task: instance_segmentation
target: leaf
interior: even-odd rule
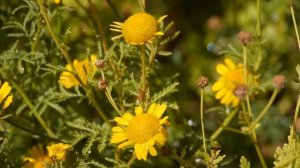
[[[174,82],[176,83],[173,83],[168,86],[159,92],[158,93],[154,93],[152,99],[151,97],[151,102],[156,102],[160,99],[178,90],[176,88],[179,84],[179,82]]]
[[[250,168],[250,163],[247,159],[246,157],[242,156],[240,160],[240,164],[241,162],[240,167],[241,168]]]
[[[168,51],[160,51],[159,50],[158,55],[163,56],[168,56],[172,55],[172,52]]]

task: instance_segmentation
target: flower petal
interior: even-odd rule
[[[124,142],[119,145],[118,144],[118,148],[124,148],[132,145],[134,143],[131,141],[126,141]]]
[[[160,125],[162,125],[168,123],[168,121],[167,121],[169,117],[167,116],[164,117],[164,118],[159,121]]]
[[[219,90],[215,96],[215,98],[219,100],[220,99],[229,91],[225,88],[224,88],[220,90],[220,92]]]
[[[227,58],[227,59],[224,60],[225,64],[227,65],[230,70],[232,70],[236,69],[236,65],[234,64],[232,60]]]
[[[128,121],[123,118],[119,117],[115,117],[114,120],[115,121],[119,124],[122,125],[129,125],[129,121]]]
[[[229,71],[228,67],[227,67],[223,64],[217,64],[216,69],[217,73],[223,76],[227,74]]]
[[[4,103],[3,108],[4,109],[5,109],[12,103],[13,97],[11,94],[6,100]]]
[[[134,118],[133,117],[130,113],[126,113],[122,116],[123,118],[124,119],[128,121],[130,121]]]
[[[140,106],[139,106],[135,108],[135,114],[138,115],[143,113],[142,107]]]
[[[157,156],[157,152],[155,148],[151,145],[149,147],[149,152],[151,156]]]
[[[10,92],[11,91],[11,87],[8,82],[3,82],[5,83],[1,86],[0,91],[0,104]]]
[[[161,133],[157,133],[159,134],[156,134],[153,138],[155,141],[161,145],[163,145],[165,143],[166,139],[166,137]]]
[[[162,104],[160,105],[158,104],[153,114],[154,115],[159,118],[160,118],[165,111],[167,107],[167,104]]]
[[[148,152],[148,146],[144,144],[135,144],[134,149],[135,149],[135,153],[137,157],[138,161],[139,160],[143,159],[146,160]]]
[[[128,139],[128,137],[127,133],[114,133],[112,137],[110,142],[113,143],[118,143],[124,141],[124,140]]]
[[[240,100],[238,99],[240,98],[235,97],[232,103],[232,104],[234,107],[238,106]]]
[[[117,126],[112,128],[112,132],[116,132],[116,133],[120,132],[124,132],[124,129],[120,127]]]
[[[150,114],[154,113],[157,106],[157,104],[156,103],[152,103],[149,107],[147,113]]]
[[[221,90],[224,86],[224,78],[220,78],[217,82],[214,83],[212,87],[212,91],[217,92],[215,91]]]

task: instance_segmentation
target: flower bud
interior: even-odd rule
[[[236,96],[241,100],[245,100],[248,93],[248,89],[246,85],[239,85],[235,88],[234,92],[235,96]]]
[[[104,79],[100,79],[98,83],[98,87],[102,90],[106,88],[108,84],[108,82]]]
[[[96,60],[94,64],[96,67],[100,69],[104,67],[105,63],[105,61],[101,59],[97,59],[99,60]]]
[[[208,85],[208,81],[209,82],[207,77],[205,76],[200,76],[198,79],[198,83],[197,81],[198,86],[202,87],[200,88],[204,88]]]
[[[285,87],[285,85],[286,81],[285,76],[281,75],[276,75],[273,79],[273,84],[274,88],[279,89],[281,89]]]
[[[244,45],[246,45],[250,43],[252,39],[252,36],[250,32],[241,31],[240,33],[239,31],[238,37],[239,41]]]

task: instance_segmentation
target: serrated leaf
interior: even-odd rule
[[[174,82],[176,83],[173,83],[168,86],[161,91],[153,94],[152,99],[151,97],[151,102],[156,102],[160,99],[178,90],[176,88],[179,84],[179,82]]]

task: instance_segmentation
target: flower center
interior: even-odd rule
[[[159,132],[159,126],[160,128],[159,119],[153,115],[145,113],[134,117],[128,126],[126,131],[128,135],[129,140],[135,143],[143,143],[147,142],[150,139],[157,133]]]
[[[236,69],[231,71],[227,73],[224,77],[226,81],[227,85],[227,87],[228,89],[233,91],[236,87],[238,85],[244,85],[245,83],[244,81],[243,68],[238,68]]]
[[[124,23],[122,27],[122,34],[126,42],[128,43],[139,44],[137,45],[143,44],[154,37],[156,32],[158,31],[158,27],[157,22],[154,17],[148,14],[144,13],[137,13],[128,18]]]

